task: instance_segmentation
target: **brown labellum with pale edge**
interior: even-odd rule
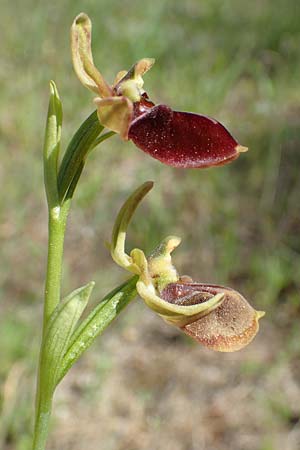
[[[174,111],[166,105],[158,105],[151,108],[145,108],[144,114],[136,114],[134,119],[131,124],[128,133],[128,138],[132,140],[136,146],[153,157],[168,165],[179,168],[202,168],[221,165],[225,164],[237,158],[241,152],[248,150],[239,144],[221,123],[207,116],[191,113]]]
[[[182,304],[189,304],[189,299],[193,299],[197,298],[192,294],[197,292],[198,301],[207,301],[209,297],[223,292],[225,296],[221,305],[203,317],[197,319],[182,327],[182,330],[197,341],[209,348],[217,351],[228,352],[237,351],[250,343],[255,336],[259,329],[258,320],[264,313],[254,310],[241,294],[229,288],[215,285],[209,285],[197,283],[179,283],[170,283],[160,294],[162,298],[171,303]]]

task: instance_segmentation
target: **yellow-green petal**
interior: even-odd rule
[[[125,140],[128,139],[128,132],[130,124],[132,120],[133,110],[133,105],[131,101],[126,97],[122,96],[117,96],[113,97],[107,97],[103,99],[97,97],[94,101],[97,107],[97,111],[99,120],[102,125],[110,130],[120,134],[120,137]]]
[[[150,308],[161,316],[166,321],[172,324],[182,327],[191,322],[195,321],[199,318],[211,313],[214,309],[219,307],[223,301],[224,297],[224,293],[219,293],[211,297],[204,302],[200,302],[195,304],[186,306],[184,305],[178,305],[167,301],[158,296],[154,287],[152,284],[147,284],[139,279],[136,286],[138,292],[140,296]]]

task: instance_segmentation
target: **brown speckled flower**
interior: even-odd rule
[[[147,259],[142,250],[134,248],[128,256],[125,251],[126,230],[132,216],[138,204],[154,184],[148,181],[135,191],[122,207],[116,220],[112,236],[111,251],[112,257],[119,265],[133,273],[138,274],[137,290],[140,296],[150,308],[160,315],[165,321],[178,327],[198,342],[211,349],[224,352],[230,352],[238,350],[249,344],[258,332],[259,327],[258,320],[263,316],[265,312],[255,310],[240,293],[228,287],[194,282],[187,276],[180,277],[172,262],[171,253],[180,243],[180,238],[173,236],[167,237]]]

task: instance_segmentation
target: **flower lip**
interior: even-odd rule
[[[265,313],[261,311],[255,311],[242,295],[230,288],[212,284],[212,285],[187,281],[183,282],[171,283],[160,293],[161,297],[172,304],[189,305],[195,302],[205,302],[214,296],[223,293],[224,297],[222,303],[207,314],[201,317],[191,321],[181,327],[184,332],[200,343],[211,349],[223,352],[230,352],[239,350],[250,343],[257,333],[259,328],[258,321]]]
[[[215,285],[209,285],[200,283],[190,282],[182,282],[178,281],[180,282],[171,283],[166,286],[160,293],[161,298],[173,304],[178,304],[186,306],[205,302],[217,294],[224,293],[224,288],[227,291],[234,291],[230,288],[225,288],[221,286]]]
[[[136,114],[129,128],[128,134],[128,138],[134,142],[136,146],[160,161],[171,166],[179,168],[201,168],[222,165],[232,161],[238,157],[241,152],[246,150],[246,147],[241,146],[221,123],[207,116],[186,112],[182,112],[174,111],[166,105],[157,105],[143,110],[143,102],[135,109],[143,114]]]
[[[175,283],[170,283],[161,293],[162,296],[168,296],[171,300],[174,296],[174,298],[183,297],[190,293],[195,291],[199,291],[207,293],[207,294],[216,295],[217,293],[224,292],[224,288],[225,290],[230,292],[230,291],[234,292],[233,288],[225,287],[220,285],[212,284],[207,284],[195,282],[191,279],[187,281],[179,281]]]

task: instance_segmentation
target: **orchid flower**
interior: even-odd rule
[[[75,18],[71,30],[71,43],[73,64],[76,74],[83,85],[97,94],[95,101],[100,123],[105,127],[119,134],[123,140],[132,140],[136,146],[153,157],[168,165],[179,168],[201,168],[222,165],[234,160],[243,152],[247,151],[247,147],[241,146],[221,123],[207,116],[186,112],[173,111],[170,107],[162,104],[156,105],[150,100],[147,94],[143,89],[143,75],[154,65],[154,59],[146,58],[140,60],[132,66],[129,71],[123,70],[118,73],[112,85],[107,82],[93,63],[91,44],[91,22],[87,14],[81,13]]]
[[[141,249],[133,249],[129,256],[125,251],[125,243],[127,227],[136,208],[144,196],[151,190],[153,182],[146,182],[131,195],[120,210],[114,226],[110,248],[112,257],[116,263],[125,269],[139,276],[136,287],[138,293],[148,306],[157,313],[167,322],[178,327],[188,335],[205,346],[216,351],[229,352],[239,350],[250,343],[258,331],[259,327],[258,320],[263,316],[265,312],[255,310],[240,293],[230,288],[212,284],[206,284],[195,282],[189,277],[179,275],[172,262],[171,253],[180,243],[181,239],[175,236],[168,236],[147,258]]]

